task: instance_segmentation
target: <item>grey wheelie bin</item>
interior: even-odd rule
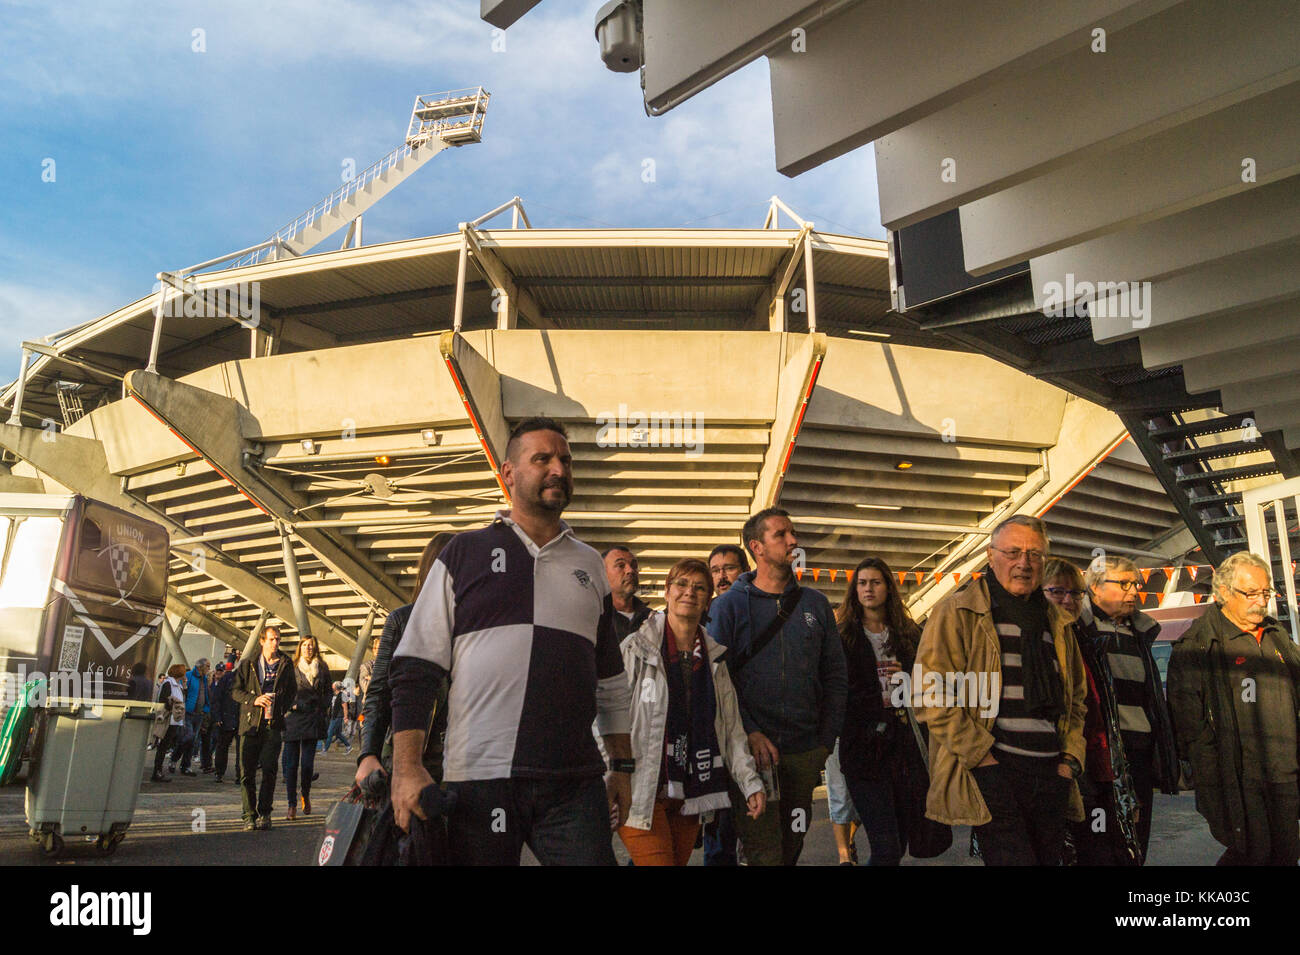
[[[128,700],[50,699],[40,715],[32,767],[28,779],[25,808],[30,835],[48,857],[60,854],[67,840],[78,839],[95,842],[99,854],[113,854],[132,821],[141,784],[146,747],[155,712],[162,704]]]

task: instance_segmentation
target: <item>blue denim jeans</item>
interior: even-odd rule
[[[736,853],[737,837],[734,824],[733,809],[723,809],[715,812],[714,820],[703,825],[703,853],[705,866],[738,866]]]
[[[854,805],[857,809],[870,849],[869,866],[898,866],[903,854],[903,837],[900,827],[900,811],[905,794],[899,785],[897,777],[869,779],[850,776],[845,780]]]
[[[206,767],[211,766],[212,762],[211,746],[209,737],[201,732],[201,728],[204,716],[203,712],[186,712],[185,719],[190,738],[181,749],[178,755],[181,771],[190,769],[195,748],[199,746],[201,757],[201,766]]]
[[[316,752],[316,740],[284,741],[281,766],[286,786],[288,804],[295,807],[298,794],[299,772],[301,768],[301,793],[304,798],[309,799]]]
[[[342,736],[342,729],[344,721],[341,716],[330,720],[325,740],[323,741],[324,751],[328,752],[330,745],[336,738],[340,744],[345,747],[350,745],[346,739]]]
[[[840,767],[838,746],[838,742],[827,759],[824,769],[828,799],[830,821],[835,824],[848,824],[855,821],[861,822],[849,793],[848,786]]]
[[[452,865],[479,865],[518,866],[523,845],[527,844],[542,865],[615,865],[606,789],[601,776],[576,779],[541,780],[527,779],[497,779],[447,783],[447,788],[457,793],[457,803],[448,823],[450,860]]]

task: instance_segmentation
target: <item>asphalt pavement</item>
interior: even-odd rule
[[[106,858],[97,855],[93,841],[66,837],[63,855],[49,860],[30,842],[24,812],[24,786],[20,783],[0,789],[0,865],[308,865],[314,863],[328,809],[348,791],[355,768],[355,757],[335,747],[330,753],[317,755],[315,767],[321,778],[312,787],[313,813],[290,822],[284,819],[287,806],[283,779],[278,779],[271,831],[242,832],[240,792],[232,771],[220,784],[210,775],[184,776],[177,772],[170,783],[149,782],[153,759],[147,759],[134,820],[116,853]],[[1149,865],[1212,866],[1222,851],[1194,807],[1194,795],[1156,796]],[[800,865],[833,865],[838,861],[823,790],[818,791]],[[952,848],[942,856],[931,860],[904,859],[908,865],[979,865],[969,854],[969,829],[957,827]],[[859,834],[859,855],[863,862],[870,856],[865,836]],[[628,857],[616,837],[613,844],[620,864]],[[690,864],[702,865],[702,853],[696,850]],[[525,864],[537,864],[525,850]]]

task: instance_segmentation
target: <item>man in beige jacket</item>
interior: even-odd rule
[[[1045,525],[1035,517],[1013,516],[995,527],[988,546],[989,572],[964,584],[937,605],[927,621],[918,650],[913,697],[919,719],[929,726],[930,779],[926,815],[942,823],[971,825],[986,865],[1060,865],[1068,821],[1082,820],[1082,800],[1075,780],[1086,757],[1083,736],[1086,684],[1079,648],[1062,612],[1041,593],[1043,563],[1048,544]]]

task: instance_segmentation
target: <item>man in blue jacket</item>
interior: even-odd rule
[[[810,820],[812,796],[827,756],[841,731],[847,691],[846,665],[832,607],[824,595],[810,588],[800,588],[792,571],[798,543],[788,512],[772,506],[748,518],[743,530],[744,543],[756,560],[756,571],[745,573],[709,607],[709,635],[729,649],[726,658],[738,696],[741,715],[755,761],[767,780],[775,778],[768,794],[769,811],[754,820],[741,811],[733,815],[749,865],[796,865]],[[760,640],[784,603],[789,606],[788,618],[769,640]],[[733,791],[733,805],[744,806],[744,801]]]
[[[204,719],[210,712],[210,683],[208,678],[210,661],[202,657],[186,675],[186,722],[189,737],[180,754],[180,766],[182,774],[192,776],[197,775],[191,767],[194,750],[199,745],[201,766],[206,770],[211,768],[212,757],[209,739],[202,731]]]

